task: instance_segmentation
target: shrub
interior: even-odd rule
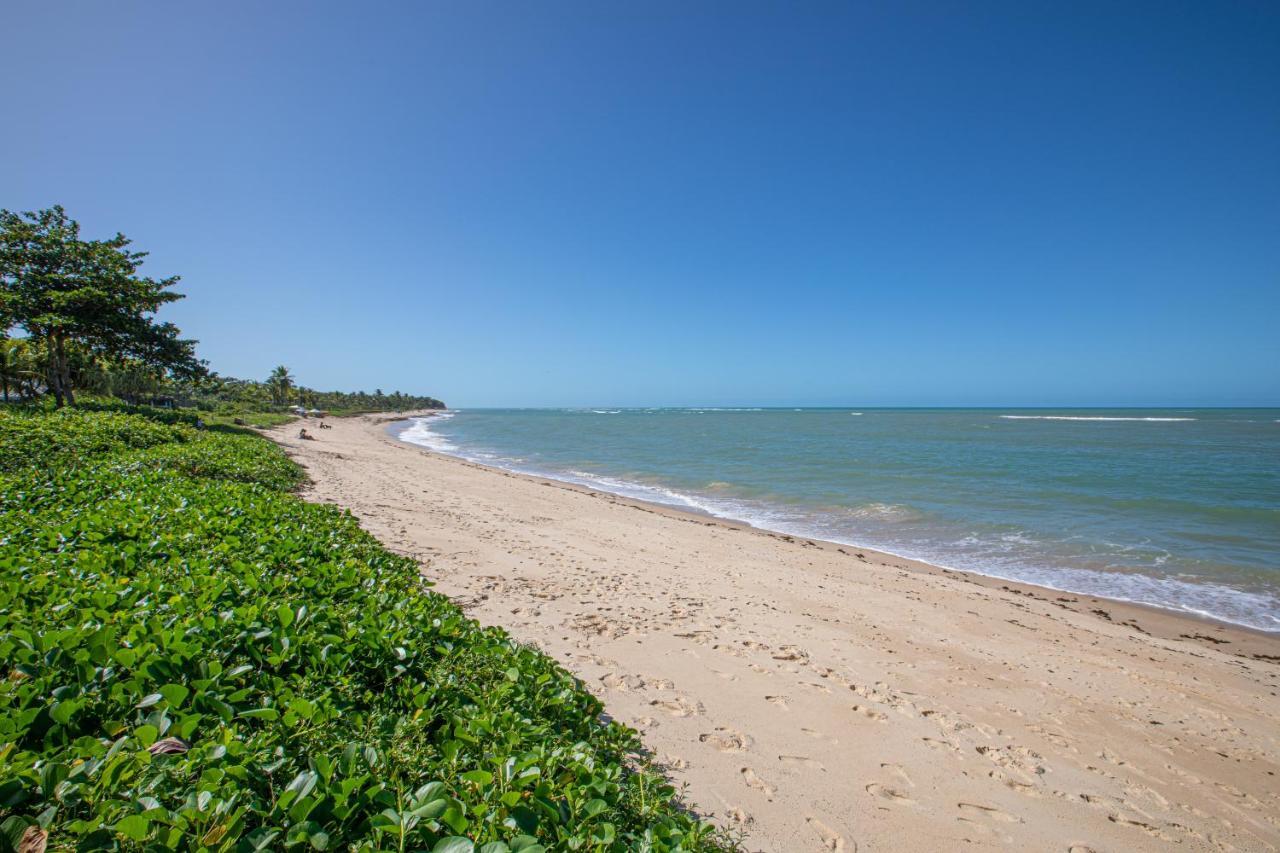
[[[482,851],[721,849],[725,839],[679,809],[673,789],[646,764],[635,732],[601,718],[602,705],[553,660],[465,617],[449,600],[428,590],[415,562],[384,550],[345,510],[303,502],[287,492],[300,474],[278,449],[258,437],[192,431],[127,413],[0,414],[0,659],[10,668],[0,687],[0,846],[16,847],[24,833],[48,830],[51,849],[259,850],[298,849]]]

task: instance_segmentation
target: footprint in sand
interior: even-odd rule
[[[925,737],[921,739],[925,745],[932,749],[940,751],[948,751],[956,753],[960,753],[960,748],[948,741]]]
[[[956,804],[963,814],[970,816],[976,816],[1006,823],[1023,823],[1022,819],[997,808],[971,803],[961,802]]]
[[[806,681],[797,682],[800,686],[828,694],[831,693],[831,689],[825,685]]]
[[[629,691],[640,690],[645,687],[645,680],[639,676],[632,674],[608,673],[601,678],[601,681],[605,687],[622,691]]]
[[[722,797],[717,796],[724,808],[724,814],[728,819],[741,826],[746,826],[754,822],[753,816],[741,807],[731,803]]]
[[[785,645],[772,655],[773,659],[781,661],[796,661],[804,663],[810,659],[808,653],[798,647],[789,645]]]
[[[717,727],[714,732],[701,734],[699,738],[700,742],[710,744],[720,751],[725,752],[731,752],[744,751],[752,745],[752,739],[747,735],[729,727]]]
[[[789,698],[783,695],[768,695],[764,698],[769,702],[785,710],[787,710],[789,706]]]
[[[881,768],[894,777],[903,784],[909,787],[914,787],[914,783],[903,767],[899,765],[891,763],[882,763]]]
[[[861,705],[853,705],[852,710],[858,714],[869,719],[882,722],[887,720],[887,715],[877,710]]]
[[[899,790],[877,783],[870,783],[865,788],[867,793],[890,804],[908,806],[914,805],[915,801]]]
[[[808,815],[805,822],[817,832],[825,849],[832,851],[843,851],[847,848],[844,838],[833,829],[814,817]],[[852,850],[856,851],[856,845]]]
[[[775,787],[764,780],[752,769],[748,767],[742,767],[740,772],[745,783],[749,787],[762,793],[766,798],[771,800],[776,791]]]
[[[699,715],[705,711],[701,703],[692,701],[684,697],[678,696],[668,699],[655,699],[650,702],[651,706],[659,708],[676,717],[686,717]]]
[[[807,768],[825,772],[825,766],[819,762],[806,756],[786,754],[780,754],[777,759],[785,765],[794,766],[802,766]]]
[[[988,772],[988,777],[996,781],[1001,783],[1011,790],[1029,797],[1038,798],[1042,796],[1041,792],[1033,784],[1013,778],[1003,771],[998,769],[994,769]]]
[[[837,745],[841,742],[836,738],[814,729],[802,727],[798,730],[805,735],[816,740],[823,741],[832,745]]]

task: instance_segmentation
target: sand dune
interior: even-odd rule
[[[336,419],[313,443],[296,440],[296,426],[271,433],[306,467],[314,481],[308,497],[349,506],[387,545],[426,561],[425,574],[475,616],[547,651],[592,687],[614,717],[635,727],[687,791],[691,805],[718,822],[742,830],[748,850],[1022,850],[1277,850],[1280,838],[1280,639],[1137,607],[939,570],[873,552],[771,534],[434,455],[388,438],[380,418]]]

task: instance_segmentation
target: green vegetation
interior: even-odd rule
[[[81,240],[78,224],[57,207],[33,213],[0,212],[0,479],[0,852],[56,850],[429,850],[449,853],[560,850],[706,850],[726,847],[723,836],[681,811],[674,791],[644,758],[635,732],[603,719],[601,704],[552,660],[468,619],[447,599],[429,591],[414,561],[388,553],[343,510],[304,502],[291,493],[303,475],[274,445],[240,427],[284,424],[295,405],[337,413],[444,407],[438,399],[392,392],[320,392],[300,385],[283,365],[262,382],[217,377],[195,358],[194,344],[153,314],[176,298],[176,277],[157,280],[138,275],[145,254],[129,250],[129,239]]]
[[[285,424],[297,419],[294,415],[277,412],[239,411],[235,413],[211,413],[206,416],[206,422],[211,425],[230,426],[248,426],[263,429]]]
[[[243,851],[268,849],[481,851],[721,849],[725,840],[678,809],[673,790],[646,764],[635,732],[601,718],[602,705],[553,661],[495,628],[481,628],[423,582],[413,561],[387,552],[347,512],[294,497],[300,470],[263,438],[218,428],[196,430],[191,412],[135,411],[0,411],[0,656],[8,670],[0,688],[0,850],[47,839],[48,848]]]
[[[273,369],[266,383],[268,391],[271,395],[273,403],[283,406],[290,402],[294,385],[294,378],[287,367],[282,364]]]
[[[80,392],[115,397],[134,405],[149,402],[222,414],[279,413],[298,405],[336,414],[445,407],[438,399],[399,393],[325,392],[297,385],[286,366],[277,367],[265,383],[216,376],[195,355],[195,341],[183,339],[174,324],[154,319],[159,308],[185,297],[171,289],[180,279],[176,276],[158,280],[138,274],[147,253],[130,250],[131,241],[121,233],[103,240],[82,239],[78,221],[71,219],[60,205],[40,211],[22,212],[0,210],[0,394],[4,402],[52,397],[57,407],[76,404]]]
[[[371,393],[362,391],[345,392],[317,390],[297,384],[290,370],[282,365],[275,368],[265,382],[212,376],[190,383],[170,383],[169,392],[177,405],[197,407],[205,411],[227,413],[286,411],[294,405],[310,409],[319,409],[336,416],[368,412],[445,408],[445,403],[433,397],[407,394],[396,391],[388,394],[379,389]]]
[[[44,378],[59,407],[76,402],[72,360],[85,354],[111,361],[118,370],[193,379],[203,371],[194,354],[194,341],[181,339],[175,325],[156,322],[152,316],[162,306],[184,297],[170,290],[178,277],[157,280],[137,274],[147,253],[130,251],[130,240],[120,233],[106,240],[83,240],[77,223],[59,206],[37,212],[17,213],[0,209],[0,332],[17,326],[39,345],[46,365]]]

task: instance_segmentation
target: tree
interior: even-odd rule
[[[0,209],[0,329],[20,328],[44,349],[47,388],[54,394],[58,406],[75,403],[71,355],[77,346],[94,356],[133,360],[170,376],[197,377],[205,369],[194,353],[195,341],[181,339],[173,323],[157,323],[152,315],[161,307],[184,297],[170,289],[180,278],[153,279],[137,274],[147,253],[128,250],[131,241],[120,233],[107,240],[81,240],[79,223],[68,217],[61,205],[37,212],[18,213]]]
[[[286,366],[280,365],[273,370],[266,383],[271,393],[273,402],[277,405],[286,405],[290,398],[290,393],[294,384],[294,379]]]

